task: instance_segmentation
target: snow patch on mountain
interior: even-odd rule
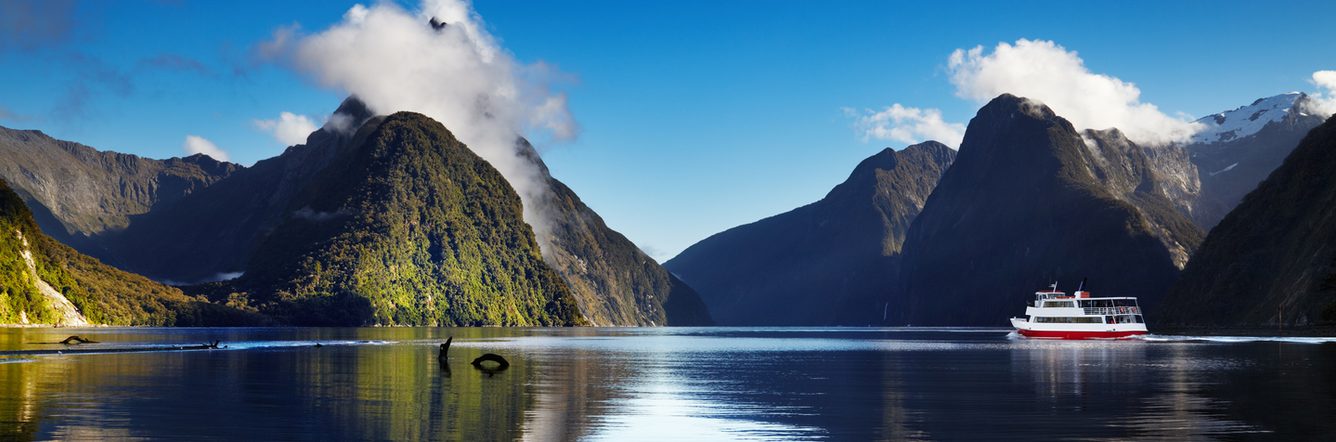
[[[1231,141],[1253,135],[1272,122],[1279,122],[1292,112],[1298,112],[1294,104],[1306,96],[1302,92],[1293,92],[1256,100],[1250,105],[1240,107],[1234,110],[1215,114],[1196,120],[1206,127],[1192,137],[1191,142],[1206,144]]]
[[[1210,172],[1209,175],[1212,176],[1218,175],[1218,174],[1230,171],[1237,167],[1239,163],[1236,162],[1220,170],[1214,172]]]

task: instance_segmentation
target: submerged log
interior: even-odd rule
[[[98,341],[83,338],[77,335],[73,335],[68,337],[60,342],[61,344],[70,345],[75,345],[87,343],[98,343]]]

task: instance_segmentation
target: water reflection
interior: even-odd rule
[[[1319,438],[1336,428],[1336,344],[1285,342],[1212,342],[1195,340],[1096,342],[1058,342],[1009,339],[997,330],[835,329],[34,329],[0,329],[0,349],[42,349],[72,333],[96,338],[102,346],[194,343],[221,340],[230,348],[210,351],[43,356],[0,359],[0,439],[95,439],[118,438],[330,440],[334,439],[534,440],[723,439],[957,439],[1270,437],[1280,439]],[[502,354],[511,364],[506,370],[477,370],[468,363],[484,353]],[[449,336],[455,336],[447,361],[438,360],[438,345]]]

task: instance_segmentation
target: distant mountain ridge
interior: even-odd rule
[[[81,144],[53,139],[39,131],[17,130],[0,127],[0,175],[30,204],[41,227],[51,235],[65,241],[81,241],[88,237],[122,229],[128,226],[131,218],[172,203],[229,176],[243,167],[232,163],[220,162],[201,154],[164,160],[157,160],[112,152],[102,152]]]
[[[717,321],[729,325],[867,325],[881,322],[885,303],[897,293],[899,261],[905,234],[944,171],[955,160],[955,151],[939,143],[929,141],[897,151],[888,148],[862,161],[845,180],[819,201],[788,212],[721,232],[695,244],[664,265],[699,290]]]

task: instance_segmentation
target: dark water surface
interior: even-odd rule
[[[0,329],[0,350],[65,348],[55,342],[75,333],[102,342],[78,347],[84,349],[223,341],[228,349],[173,352],[0,356],[0,439],[94,439],[329,440],[352,439],[540,440],[899,439],[1331,439],[1336,432],[1336,342],[1321,339],[1171,338],[1125,341],[1036,341],[1009,337],[1006,330],[689,328],[603,329],[396,328],[392,329],[242,329]],[[513,366],[491,376],[468,365],[469,361],[486,351],[505,355]],[[447,370],[437,364],[437,345],[448,336],[455,336]]]

